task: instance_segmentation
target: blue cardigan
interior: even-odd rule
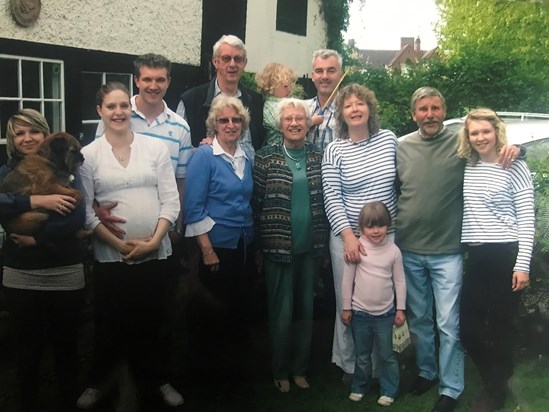
[[[213,154],[213,148],[209,145],[202,145],[195,152],[190,159],[187,170],[184,204],[184,212],[185,224],[190,224],[198,222],[208,216],[216,223],[208,234],[212,246],[232,249],[236,249],[240,238],[244,239],[246,246],[253,241],[253,218],[250,203],[253,187],[252,170],[250,161],[246,160],[244,175],[242,180],[235,174],[230,163],[221,157]]]

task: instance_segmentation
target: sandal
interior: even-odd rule
[[[293,378],[295,385],[303,389],[307,389],[311,387],[310,386],[308,380],[306,376],[294,376]]]
[[[290,388],[290,384],[288,379],[281,379],[283,380],[274,379],[274,386],[281,392],[289,392]]]

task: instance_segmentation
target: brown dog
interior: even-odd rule
[[[0,186],[0,192],[6,192],[24,195],[46,195],[57,194],[68,195],[81,202],[83,196],[79,191],[70,187],[70,183],[74,178],[74,174],[79,166],[83,163],[84,158],[80,151],[82,145],[71,135],[64,132],[59,132],[47,137],[41,144],[36,153],[26,155],[5,178]],[[43,209],[36,209],[21,214],[11,219],[1,222],[4,229],[9,233],[15,233],[23,235],[34,235],[49,216],[49,212]]]

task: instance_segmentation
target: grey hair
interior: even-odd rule
[[[220,94],[212,101],[212,104],[206,120],[206,126],[209,132],[214,132],[217,127],[217,117],[222,109],[229,107],[234,109],[243,120],[241,130],[242,134],[248,127],[250,122],[250,116],[248,110],[243,105],[240,99],[235,97],[231,97]]]
[[[319,49],[313,52],[312,61],[312,66],[314,67],[315,62],[317,58],[326,59],[331,57],[335,57],[337,58],[340,70],[342,70],[343,66],[343,61],[342,57],[336,50],[330,49]]]
[[[428,97],[440,97],[444,110],[446,107],[445,100],[443,96],[440,91],[435,88],[431,87],[419,87],[413,94],[411,98],[411,112],[414,113],[415,109],[415,103],[419,100]]]
[[[227,44],[240,50],[243,51],[245,60],[247,57],[247,52],[246,47],[244,43],[241,39],[234,35],[224,35],[213,45],[213,57],[215,58],[219,57],[219,49],[222,44]]]
[[[305,114],[307,127],[310,128],[312,125],[312,118],[310,114],[309,109],[305,101],[299,99],[293,98],[283,98],[278,104],[276,109],[275,116],[276,125],[279,130],[281,129],[282,117],[282,113],[285,109],[290,108],[302,108]]]

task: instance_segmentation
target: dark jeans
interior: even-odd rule
[[[249,290],[250,286],[249,274],[252,269],[251,263],[253,259],[251,246],[246,247],[241,239],[236,249],[214,248],[220,262],[218,272],[212,272],[204,265],[202,257],[199,258],[198,273],[198,287],[199,287],[189,311],[189,335],[194,373],[207,375],[209,379],[215,379],[224,384],[236,384],[247,376],[246,357],[250,350],[249,324],[250,298]]]
[[[17,289],[4,287],[4,292],[8,308],[13,320],[16,339],[18,366],[19,388],[21,399],[22,411],[35,412],[41,410],[39,403],[40,371],[40,361],[43,348],[47,337],[51,340],[55,359],[55,368],[59,397],[59,410],[66,411],[72,410],[78,395],[77,381],[78,377],[78,368],[77,331],[84,299],[83,290],[65,291],[44,291]]]
[[[163,370],[162,353],[165,349],[160,346],[165,310],[165,300],[170,283],[170,262],[165,259],[148,261],[138,264],[127,264],[119,262],[107,263],[95,263],[94,272],[95,316],[95,334],[94,357],[90,379],[91,386],[96,386],[106,377],[118,360],[126,358],[139,388],[151,390],[166,382]]]
[[[468,247],[468,257],[461,298],[461,317],[460,321],[461,339],[463,346],[477,367],[486,389],[494,396],[500,399],[505,396],[507,382],[513,373],[513,344],[514,340],[513,321],[520,298],[520,293],[512,292],[512,278],[518,247],[516,243],[505,243],[503,244],[487,244]]]

